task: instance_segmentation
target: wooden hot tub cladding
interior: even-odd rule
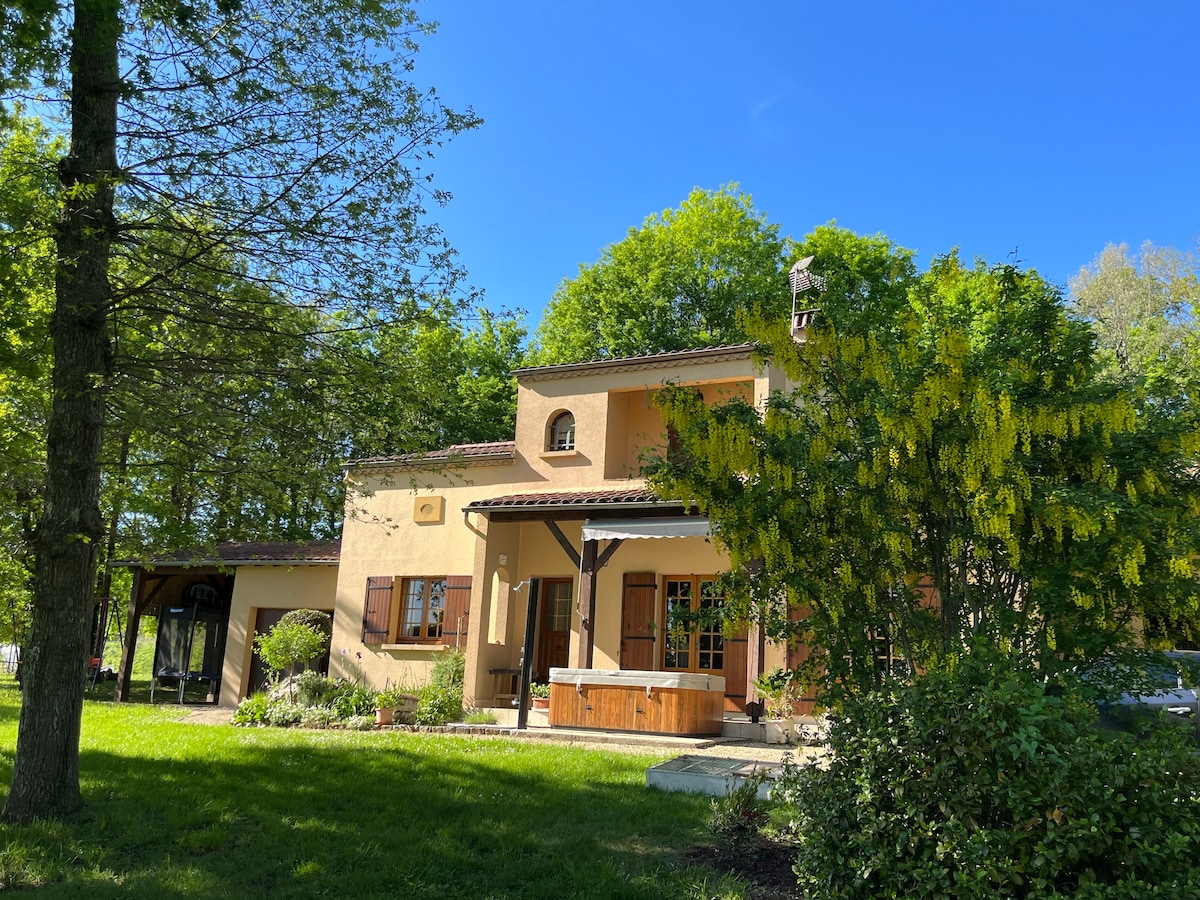
[[[725,682],[720,676],[665,673],[660,672],[552,669],[550,674],[551,688],[549,722],[551,726],[640,732],[687,736],[719,735],[722,730]]]

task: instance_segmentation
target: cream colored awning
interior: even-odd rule
[[[711,537],[710,523],[707,517],[692,516],[686,517],[652,518],[642,519],[590,519],[585,522],[582,532],[583,541],[604,539],[613,540],[659,538]]]

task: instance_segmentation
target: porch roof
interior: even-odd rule
[[[463,508],[463,512],[476,512],[486,516],[493,521],[532,521],[537,520],[629,517],[632,513],[642,518],[680,516],[688,513],[689,507],[679,500],[662,500],[649,490],[642,488],[617,489],[584,491],[568,491],[513,494],[474,501]]]

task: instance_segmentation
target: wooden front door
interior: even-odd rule
[[[619,665],[622,670],[654,670],[655,626],[655,607],[657,583],[655,573],[626,573],[623,577],[622,623]]]
[[[572,612],[572,597],[573,581],[569,579],[544,579],[541,584],[543,594],[542,605],[542,621],[535,670],[536,679],[543,682],[548,681],[550,667],[566,667],[568,663],[570,632]]]

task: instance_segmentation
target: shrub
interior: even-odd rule
[[[462,701],[463,697],[461,689],[445,688],[434,683],[420,689],[418,706],[415,719],[417,725],[438,726],[461,719],[463,715]]]
[[[330,641],[332,636],[332,617],[330,613],[311,609],[300,609],[287,612],[280,618],[279,625],[302,625],[310,627],[324,635],[325,641]]]
[[[341,685],[341,691],[333,701],[333,708],[339,720],[347,720],[357,716],[369,717],[374,724],[375,704],[375,692],[364,686],[355,684]]]
[[[1051,685],[1006,663],[968,656],[952,671],[926,674],[916,682],[849,699],[833,714],[829,740],[832,758],[827,767],[786,767],[775,795],[789,805],[800,847],[796,868],[801,886],[814,898],[936,897],[981,898],[1188,896],[1200,875],[1193,848],[1200,839],[1200,771],[1182,729],[1156,728],[1145,737],[1097,734],[1095,708],[1080,698],[1078,684]]]
[[[337,699],[344,691],[344,685],[313,670],[307,670],[296,677],[295,684],[296,702],[303,706],[310,707],[332,707]]]
[[[334,712],[330,707],[316,706],[304,707],[298,724],[302,727],[320,729],[327,728],[337,719]]]
[[[465,655],[458,651],[445,651],[439,655],[432,668],[431,677],[431,684],[438,687],[449,689],[457,689],[461,694],[465,678]]]
[[[711,810],[708,822],[709,831],[717,835],[736,840],[755,834],[764,821],[770,804],[768,800],[759,797],[759,790],[766,780],[766,772],[758,769],[754,774],[729,783],[723,797],[714,797],[711,801]]]
[[[374,715],[353,715],[345,720],[345,727],[349,730],[356,730],[360,731],[373,730],[376,724]]]
[[[256,636],[254,642],[257,653],[267,667],[275,673],[291,672],[322,654],[327,646],[328,638],[319,630],[313,626],[297,622],[287,623],[281,620],[265,634]]]
[[[235,711],[232,720],[233,724],[243,726],[266,724],[266,714],[270,699],[266,693],[257,693],[242,700]]]
[[[304,716],[306,709],[298,703],[285,699],[270,701],[265,713],[265,724],[277,727],[287,727],[299,724]]]

